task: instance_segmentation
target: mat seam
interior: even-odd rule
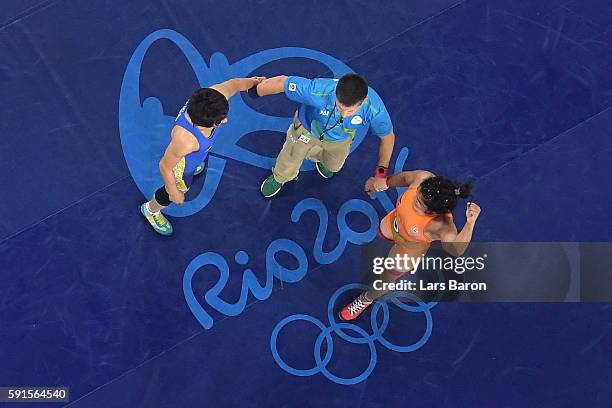
[[[131,177],[130,175],[126,175],[101,188],[81,198],[58,210],[48,215],[36,222],[19,230],[8,236],[0,240],[0,245],[13,238],[33,228],[47,220],[52,217],[61,213],[66,210],[104,190],[122,181]]]
[[[55,3],[61,0],[45,0],[25,10],[3,23],[0,27],[0,31],[1,31],[18,22],[50,6]]]
[[[564,131],[542,143],[526,151],[512,159],[504,163],[498,167],[478,177],[475,181],[481,180],[491,175],[501,169],[530,153],[537,150],[546,145],[547,145],[562,136],[575,129],[581,125],[608,111],[612,108],[606,107],[605,109],[587,118],[568,129]]]

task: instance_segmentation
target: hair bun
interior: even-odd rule
[[[464,183],[457,189],[455,189],[455,194],[462,198],[467,198],[470,196],[473,189],[473,184],[471,183]]]

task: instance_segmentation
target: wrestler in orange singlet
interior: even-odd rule
[[[473,228],[481,210],[477,204],[468,201],[466,212],[466,224],[459,233],[453,221],[452,212],[456,206],[459,198],[468,198],[473,187],[470,183],[458,184],[444,177],[436,176],[427,170],[404,171],[393,175],[387,179],[387,187],[409,187],[397,201],[396,208],[384,217],[379,226],[379,234],[381,238],[391,240],[395,243],[389,253],[388,258],[402,257],[406,256],[415,259],[425,254],[433,241],[440,240],[444,249],[452,255],[459,256],[464,253],[472,237]],[[339,317],[343,320],[352,320],[359,316],[374,300],[389,290],[376,290],[371,287],[340,310]],[[402,269],[396,267],[392,270],[386,269],[380,279],[387,283],[392,282],[411,270],[410,267]],[[368,194],[375,192],[373,177],[365,183],[365,189]]]

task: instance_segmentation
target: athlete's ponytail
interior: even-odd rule
[[[459,192],[458,196],[461,198],[468,198],[471,194],[472,189],[473,191],[473,184],[471,183],[462,183],[458,188],[458,192]]]
[[[420,190],[424,203],[427,207],[430,213],[443,215],[451,212],[456,208],[457,204],[458,198],[466,198],[470,196],[473,189],[473,183],[466,183],[460,184],[444,177],[438,176],[433,176],[423,181],[420,186]]]

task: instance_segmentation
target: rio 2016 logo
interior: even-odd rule
[[[163,29],[151,33],[138,45],[127,66],[121,87],[119,105],[119,127],[122,147],[129,170],[138,188],[147,199],[162,183],[158,168],[158,163],[168,143],[175,115],[165,115],[160,100],[152,96],[141,102],[139,88],[142,62],[149,48],[158,40],[169,40],[181,50],[192,67],[199,83],[203,87],[235,77],[247,76],[260,66],[278,60],[297,57],[312,59],[325,64],[337,78],[352,70],[342,62],[326,54],[306,48],[286,47],[261,51],[230,65],[224,55],[217,53],[212,55],[208,67],[198,51],[185,37],[173,30]],[[183,276],[183,291],[187,305],[200,324],[206,329],[212,328],[214,320],[200,302],[204,300],[209,307],[227,316],[237,316],[245,309],[249,293],[260,301],[271,297],[274,277],[283,282],[294,283],[304,278],[308,270],[308,260],[304,249],[292,239],[277,238],[267,246],[265,261],[265,282],[262,287],[251,269],[244,269],[239,301],[233,304],[219,297],[228,282],[229,268],[227,260],[216,252],[208,251],[196,256],[188,265]],[[264,130],[284,132],[291,118],[264,115],[252,109],[239,97],[230,99],[230,110],[240,119],[231,121],[219,129],[220,134],[210,152],[202,190],[195,198],[180,206],[171,205],[164,211],[171,216],[184,217],[196,214],[210,203],[221,182],[226,163],[229,159],[269,170],[276,159],[258,154],[239,146],[240,139],[253,132]],[[319,226],[313,246],[313,258],[320,264],[330,264],[338,260],[345,251],[347,243],[362,244],[375,240],[380,216],[372,204],[360,199],[349,199],[340,207],[336,222],[340,237],[337,246],[328,253],[322,249],[329,225],[328,209],[322,201],[314,198],[305,198],[295,205],[291,214],[291,221],[297,223],[305,212],[312,211],[319,217]],[[197,272],[208,265],[218,268],[220,280],[202,296],[194,293],[192,282]],[[369,228],[364,232],[353,231],[345,221],[350,212],[360,212],[369,219]],[[279,263],[275,255],[282,251],[297,259],[298,267],[290,270]],[[386,212],[394,207],[391,199],[385,192],[376,194],[376,198]],[[401,171],[409,153],[405,146],[399,153],[394,171]],[[241,250],[236,252],[235,259],[239,265],[247,265],[249,255]],[[357,134],[351,149],[356,149],[363,140],[364,134]],[[313,163],[305,162],[300,171],[314,170]],[[371,373],[371,368],[357,378],[360,382]],[[342,328],[349,328],[362,334],[354,325],[342,324]],[[329,329],[320,340],[329,342]],[[274,358],[285,371],[281,360],[276,353]],[[320,367],[326,364],[327,354],[322,362],[317,360]],[[428,333],[432,316],[428,314]],[[384,332],[384,327],[378,327],[378,333]],[[383,310],[387,316],[386,306],[380,306]],[[282,320],[277,327],[284,326]],[[327,377],[335,381],[335,376]],[[325,373],[324,367],[318,370]]]

